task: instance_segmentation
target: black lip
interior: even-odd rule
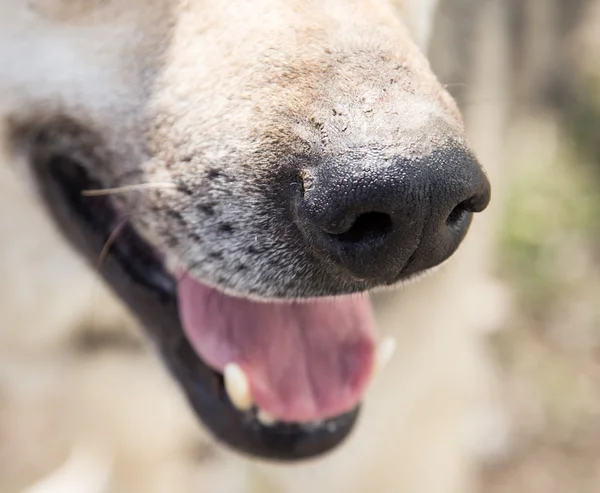
[[[193,350],[184,335],[179,318],[175,281],[149,246],[128,223],[121,222],[109,197],[86,197],[81,194],[83,190],[101,187],[78,162],[64,156],[46,156],[36,157],[34,152],[32,160],[42,195],[64,235],[95,268],[101,253],[115,228],[119,228],[117,239],[110,245],[99,271],[112,288],[133,311],[155,344],[173,375],[179,383],[199,418],[217,439],[239,451],[254,457],[285,461],[292,461],[316,457],[333,449],[346,439],[357,420],[359,408],[310,428],[299,424],[280,424],[270,427],[263,426],[251,414],[238,412],[230,402],[224,389],[222,376],[203,363]]]

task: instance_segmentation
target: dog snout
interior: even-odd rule
[[[310,250],[317,256],[342,268],[354,277],[382,284],[388,284],[438,265],[454,253],[465,236],[473,214],[484,210],[490,199],[490,184],[479,163],[469,150],[455,143],[421,157],[388,156],[384,152],[350,153],[340,157],[323,159],[319,163],[302,170],[300,174],[302,185],[295,209],[296,221]]]

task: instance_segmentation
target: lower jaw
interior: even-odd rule
[[[239,411],[231,402],[225,389],[223,375],[213,370],[198,357],[185,337],[181,333],[179,337],[171,339],[170,344],[159,344],[159,350],[171,372],[176,378],[197,415],[213,436],[226,445],[250,457],[281,461],[295,461],[317,457],[334,449],[348,437],[356,422],[360,411],[359,407],[345,414],[317,423],[286,423],[280,422],[264,425],[258,417],[255,408],[245,412]]]
[[[289,423],[278,422],[272,425],[263,425],[254,411],[242,413],[235,408],[229,400],[224,389],[222,376],[198,361],[193,351],[185,341],[178,349],[178,357],[168,360],[171,371],[182,385],[189,402],[202,422],[215,437],[224,444],[250,457],[279,461],[296,461],[315,458],[333,450],[349,436],[358,418],[360,409],[358,407],[343,415],[315,424]],[[196,359],[196,365],[185,364],[190,359]],[[205,373],[199,385],[198,373]],[[212,373],[206,376],[207,371]]]
[[[253,413],[241,413],[231,403],[224,388],[222,375],[214,371],[198,357],[183,334],[178,311],[175,281],[156,257],[152,248],[144,242],[129,224],[120,224],[118,238],[106,252],[105,247],[119,219],[108,198],[95,197],[93,203],[81,195],[81,191],[100,187],[77,162],[62,156],[43,156],[37,160],[34,154],[32,163],[36,173],[41,194],[63,234],[94,268],[101,253],[107,254],[100,270],[104,278],[116,293],[130,308],[144,327],[199,418],[218,440],[240,452],[259,458],[287,461],[294,461],[316,457],[334,449],[348,437],[358,417],[359,408],[317,424],[279,423],[269,426],[263,425]]]

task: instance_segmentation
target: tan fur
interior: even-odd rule
[[[370,144],[363,128],[376,129],[376,139],[395,151],[420,154],[450,132],[455,139],[466,139],[455,103],[437,81],[421,51],[430,35],[434,2],[367,0],[282,1],[104,0],[11,0],[0,5],[0,116],[7,135],[13,137],[15,128],[36,129],[45,124],[60,137],[55,144],[88,157],[101,155],[103,167],[98,171],[108,186],[124,185],[121,176],[132,173],[136,182],[184,180],[191,187],[204,187],[206,177],[197,171],[215,169],[234,179],[211,186],[205,197],[212,203],[227,200],[223,188],[244,199],[242,207],[209,223],[196,216],[185,217],[213,242],[226,241],[232,258],[254,265],[261,276],[229,277],[225,287],[238,290],[250,287],[278,286],[265,267],[280,262],[291,276],[302,270],[302,262],[292,250],[282,259],[245,257],[243,239],[255,231],[246,225],[270,211],[248,192],[247,184],[264,176],[278,156],[307,145],[329,146],[336,153],[346,145],[336,130],[345,124],[330,117],[337,109],[359,129],[350,136],[357,144]],[[485,325],[472,314],[487,285],[486,228],[482,218],[455,259],[442,272],[401,293],[377,298],[381,327],[400,336],[400,351],[388,371],[374,384],[364,418],[353,439],[330,457],[299,468],[249,464],[221,449],[214,450],[151,358],[142,355],[81,359],[62,347],[84,325],[132,327],[133,323],[59,238],[34,195],[23,190],[23,182],[33,181],[18,142],[10,140],[0,167],[0,200],[4,211],[18,211],[18,228],[12,214],[0,213],[0,314],[0,352],[12,356],[0,370],[0,388],[15,405],[27,401],[18,385],[22,367],[44,372],[46,357],[52,369],[47,386],[60,389],[61,401],[48,408],[56,421],[64,423],[64,412],[76,417],[63,430],[65,445],[38,444],[46,450],[38,475],[57,467],[71,445],[80,441],[94,443],[114,460],[113,490],[129,493],[156,491],[278,491],[466,493],[472,485],[471,467],[473,455],[471,418],[483,420],[482,431],[502,429],[501,417],[487,411],[494,394],[488,385],[493,381],[476,328]],[[178,258],[197,262],[209,254],[203,247],[191,248],[190,229],[173,223],[163,210],[185,211],[190,197],[160,189],[124,197],[125,206],[144,213],[135,219],[143,234]],[[214,230],[223,222],[235,224],[244,234],[223,241]],[[198,274],[211,281],[222,265],[203,261],[207,268]],[[208,458],[192,459],[190,440],[209,452]],[[6,492],[27,482],[13,471]],[[406,113],[390,116],[391,100],[401,102]],[[27,432],[15,433],[12,444],[27,441]],[[485,158],[494,159],[494,149],[480,148]],[[30,391],[42,401],[40,388]],[[167,246],[175,236],[178,247]]]
[[[68,10],[77,19],[65,18],[64,4],[52,9],[48,3],[22,5],[16,8],[24,23],[7,23],[0,45],[13,47],[3,56],[7,74],[2,91],[10,96],[5,117],[20,139],[12,138],[25,147],[39,131],[50,136],[51,146],[35,152],[77,155],[108,188],[138,182],[177,182],[181,188],[120,196],[124,209],[135,213],[131,220],[154,245],[208,283],[246,295],[277,296],[317,296],[368,288],[365,283],[351,286],[337,279],[325,279],[307,265],[312,261],[294,239],[281,246],[280,235],[288,233],[284,210],[274,209],[263,189],[270,187],[273,180],[292,181],[278,163],[289,156],[307,159],[316,154],[342,159],[349,149],[378,149],[387,156],[418,158],[453,141],[464,143],[462,124],[454,102],[441,87],[392,5],[382,0],[344,2],[332,0],[321,2],[232,2],[223,4],[198,2],[155,2],[149,7],[105,1],[94,8]],[[259,256],[249,251],[248,237],[267,247]],[[66,73],[58,72],[46,65],[53,56]],[[23,57],[30,59],[26,68],[17,61]],[[37,85],[43,73],[44,87]]]

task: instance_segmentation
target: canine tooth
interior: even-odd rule
[[[224,386],[231,401],[236,408],[241,411],[247,411],[251,408],[253,403],[248,379],[247,377],[239,365],[235,363],[228,363],[224,369]]]
[[[386,337],[379,345],[377,351],[375,365],[375,371],[378,372],[382,370],[389,362],[393,356],[397,346],[396,340],[392,337]]]
[[[276,423],[277,419],[273,416],[265,411],[259,409],[257,413],[257,418],[259,422],[265,426],[272,426]]]

